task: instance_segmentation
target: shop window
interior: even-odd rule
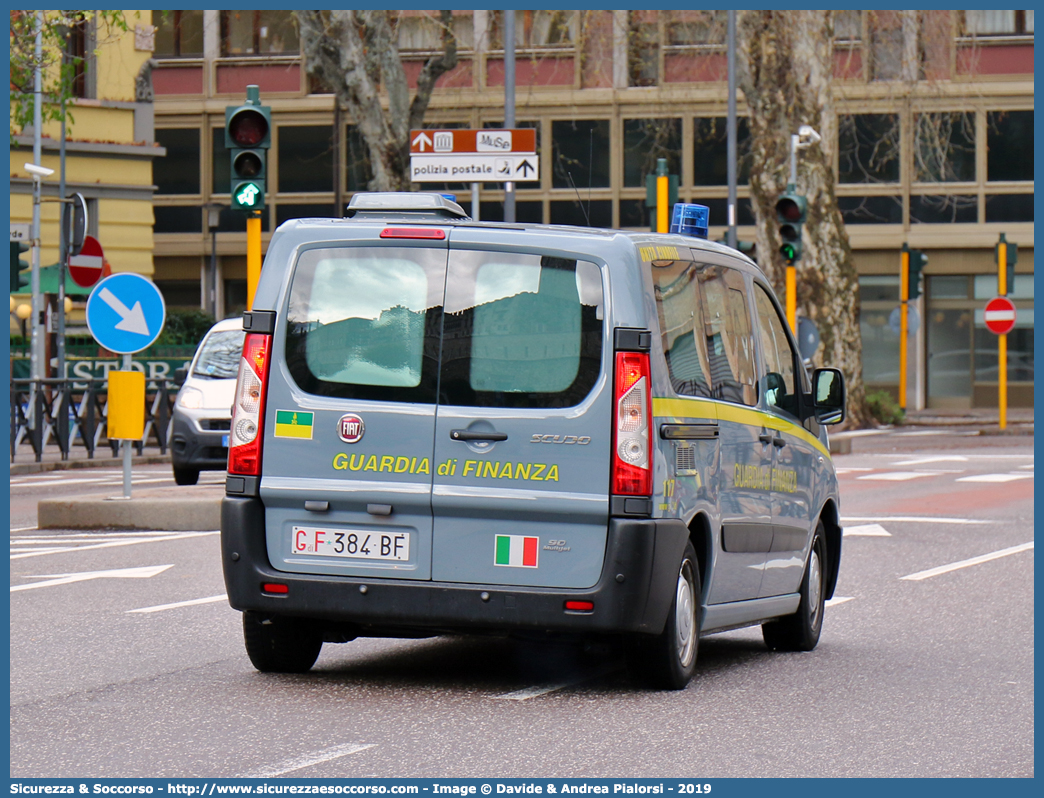
[[[680,10],[666,12],[665,31],[668,45],[674,46],[697,45],[725,45],[727,35],[727,12],[723,10]]]
[[[1034,138],[1033,111],[1000,111],[987,113],[987,181],[998,181],[1034,180],[1033,166]]]
[[[667,173],[680,176],[681,166],[681,119],[625,119],[623,123],[624,133],[623,163],[624,169],[624,187],[645,187],[647,175],[656,174],[658,158],[667,159]]]
[[[919,113],[915,118],[915,182],[972,182],[976,180],[975,165],[975,137],[974,114],[969,112]]]
[[[863,196],[859,197],[841,196],[836,199],[845,224],[902,224],[902,196]]]
[[[1011,194],[987,195],[985,207],[985,222],[1034,222],[1034,194],[1029,194]]]
[[[727,185],[727,119],[723,116],[694,119],[694,186],[714,185]],[[750,135],[747,117],[737,117],[737,183],[743,186],[749,182],[750,164]]]
[[[279,126],[278,131],[278,172],[280,193],[299,192],[333,192],[333,169],[332,126]]]
[[[964,34],[973,36],[1033,35],[1034,30],[1034,10],[968,10],[964,12]]]
[[[159,58],[200,57],[204,56],[203,33],[203,10],[176,10],[155,12],[153,18],[156,23],[154,55]]]
[[[1016,274],[1013,284],[1009,284],[1007,296],[1013,300],[1034,300],[1034,274]],[[974,300],[986,300],[991,299],[998,294],[998,277],[995,273],[986,275],[975,275],[974,280]]]
[[[563,188],[610,187],[609,164],[610,137],[608,120],[557,120],[552,122],[552,142],[553,188]]]
[[[898,275],[866,275],[859,277],[859,294],[860,302],[898,302],[900,298],[900,281]]]
[[[976,223],[978,219],[978,197],[974,195],[928,195],[920,196],[911,196],[910,223],[944,224],[949,223]]]
[[[659,59],[660,37],[656,11],[628,11],[628,73],[629,87],[656,86],[659,79]]]
[[[200,130],[196,128],[162,128],[155,131],[156,142],[166,149],[166,157],[153,159],[153,179],[157,187],[157,194],[182,195],[186,194],[199,195],[201,187],[200,172]]]
[[[955,299],[964,300],[968,298],[968,278],[964,276],[931,276],[927,278],[928,284],[928,294],[932,300]]]
[[[859,114],[838,116],[839,183],[894,183],[900,181],[900,120],[897,114]]]
[[[157,234],[172,233],[202,233],[202,212],[200,208],[195,206],[155,206],[153,209],[154,217],[153,232]]]
[[[597,200],[589,201],[585,199],[582,203],[576,200],[551,201],[550,206],[550,223],[588,227],[608,228],[612,227],[612,200]]]
[[[397,40],[400,51],[443,51],[443,27],[438,13],[426,12],[400,12],[397,22]],[[452,18],[452,31],[456,39],[458,51],[470,50],[474,49],[474,24],[471,12],[456,12]]]
[[[264,10],[221,11],[221,39],[223,56],[268,55],[295,54],[299,52],[299,37],[292,11]]]
[[[1034,341],[1032,311],[1018,311],[1015,329],[1007,334],[1007,346],[1006,359],[1008,382],[1032,383],[1034,379]],[[997,335],[989,331],[985,326],[982,310],[977,310],[974,340],[974,380],[978,383],[997,383],[1000,377]]]

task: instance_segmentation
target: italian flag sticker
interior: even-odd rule
[[[536,568],[538,564],[538,557],[539,539],[535,537],[504,535],[496,535],[495,544],[495,565],[513,567],[529,567]]]

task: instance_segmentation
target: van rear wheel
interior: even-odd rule
[[[305,673],[312,667],[317,659],[323,644],[322,637],[307,620],[276,616],[270,617],[253,611],[244,611],[243,616],[244,641],[249,658],[256,669],[262,672],[283,673]]]
[[[825,530],[821,520],[817,527],[805,573],[800,588],[800,604],[795,614],[762,624],[763,638],[769,649],[779,651],[811,651],[817,646],[822,628],[825,600],[825,569],[826,565]]]
[[[681,690],[689,683],[695,670],[699,639],[701,595],[699,572],[696,567],[696,556],[692,543],[687,542],[678,570],[674,597],[663,632],[657,636],[636,636],[629,641],[628,659],[631,672],[654,688],[669,690]]]
[[[199,469],[179,467],[175,466],[173,469],[173,475],[175,483],[180,486],[187,486],[196,485],[198,481],[200,473]]]

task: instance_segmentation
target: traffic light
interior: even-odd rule
[[[928,257],[923,251],[910,249],[909,254],[908,279],[908,298],[912,300],[918,298],[921,294],[921,279],[923,271],[928,262]]]
[[[790,266],[800,260],[802,249],[802,226],[806,220],[807,208],[807,197],[795,193],[793,185],[789,185],[786,193],[780,197],[775,206],[780,238],[782,242],[779,251],[786,265]]]
[[[20,241],[10,241],[10,293],[22,293],[22,289],[28,285],[29,281],[28,277],[20,275],[20,272],[30,268],[30,264],[21,259],[21,254],[29,251],[29,245]]]
[[[259,87],[251,84],[247,89],[247,100],[243,106],[226,106],[225,146],[230,150],[231,178],[230,182],[231,208],[249,211],[261,210],[265,205],[267,152],[271,144],[271,108],[260,104]]]
[[[1000,242],[995,247],[995,262],[999,260],[1000,255],[999,251],[1000,247],[1000,243],[1004,243],[1006,248],[1006,287],[1009,294],[1013,291],[1014,287],[1015,267],[1018,257],[1018,243],[1008,242],[1004,233],[1000,233]]]

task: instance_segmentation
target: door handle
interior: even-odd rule
[[[769,432],[767,433],[763,433],[758,436],[759,441],[764,444],[774,443],[774,438],[773,433]]]
[[[468,442],[469,441],[504,441],[508,439],[507,433],[492,431],[473,431],[462,429],[455,429],[450,432],[451,440]]]
[[[783,448],[786,444],[786,440],[781,436],[777,437],[772,438],[772,444],[778,448]]]

